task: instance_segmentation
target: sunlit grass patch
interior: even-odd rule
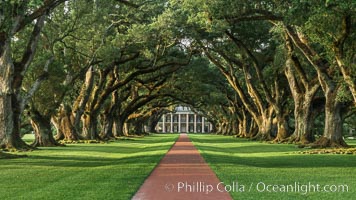
[[[230,193],[234,199],[353,199],[356,195],[356,159],[355,155],[335,155],[331,154],[313,155],[297,154],[296,151],[305,151],[292,144],[271,144],[258,142],[254,142],[242,139],[225,136],[191,134],[189,136],[204,158],[215,172],[222,182],[228,185],[237,182],[241,187],[245,186],[244,192],[230,191]],[[292,186],[299,191],[283,191],[283,186]],[[268,185],[272,187],[275,185],[276,191],[269,191],[262,187]],[[330,186],[338,191],[333,192],[327,191],[321,187]],[[317,186],[318,183],[321,191],[313,191],[313,185]],[[347,144],[354,146],[356,141],[350,140]],[[348,188],[337,188],[345,186]]]
[[[179,135],[172,134],[157,134],[146,137],[140,138],[134,138],[131,140],[121,140],[104,144],[67,144],[66,147],[54,147],[42,148],[33,152],[17,153],[19,155],[29,155],[25,158],[11,159],[0,159],[0,176],[2,177],[0,183],[0,199],[130,199],[153,169],[170,148]]]

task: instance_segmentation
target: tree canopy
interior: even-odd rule
[[[350,0],[342,1],[321,0],[313,1],[288,0],[249,1],[217,0],[206,1],[172,0],[149,1],[145,0],[78,0],[74,1],[57,0],[1,1],[0,8],[0,147],[6,149],[29,149],[39,146],[56,146],[60,140],[107,140],[130,134],[145,134],[144,124],[152,132],[161,115],[181,103],[201,112],[214,124],[216,133],[277,142],[292,142],[320,147],[335,146],[347,146],[343,138],[355,129],[356,89],[355,40],[355,2]],[[26,124],[31,124],[36,137],[31,147],[20,139]]]

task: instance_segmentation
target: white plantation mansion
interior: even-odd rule
[[[179,106],[175,108],[174,112],[164,114],[161,118],[159,122],[156,127],[157,132],[170,133],[186,133],[188,132],[193,133],[206,133],[211,132],[212,128],[212,124],[204,117],[198,114],[193,112],[189,107],[181,106]]]

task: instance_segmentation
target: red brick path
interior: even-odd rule
[[[147,179],[131,200],[211,200],[230,200],[232,199],[228,193],[224,191],[224,186],[207,164],[192,143],[186,134],[181,134],[179,138]]]

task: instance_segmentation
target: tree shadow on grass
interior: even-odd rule
[[[51,147],[41,148],[41,150],[27,153],[28,157],[23,159],[0,161],[1,166],[9,165],[22,167],[27,165],[32,166],[66,167],[95,167],[115,165],[132,164],[156,164],[164,155],[164,151],[169,150],[172,145],[173,140],[172,136],[159,135],[158,137],[154,135],[146,138],[141,138],[136,140],[123,142],[119,141],[107,144],[72,144],[65,147]]]
[[[99,144],[97,145],[90,145],[92,146],[86,145],[72,145],[64,147],[49,147],[43,148],[40,150],[49,151],[55,151],[76,152],[84,152],[93,153],[97,152],[104,153],[121,153],[119,154],[126,153],[130,154],[134,153],[143,152],[141,151],[147,152],[152,151],[167,150],[173,145],[171,144],[161,145],[144,147],[144,146],[111,146],[103,144]]]
[[[216,143],[218,140],[218,143],[234,143],[237,141],[241,143],[246,143],[251,142],[249,139],[245,138],[235,138],[232,136],[226,136],[210,134],[189,134],[189,137],[192,141],[202,143]]]
[[[106,166],[127,165],[133,164],[136,165],[144,165],[156,163],[164,156],[155,155],[151,155],[147,156],[143,155],[139,156],[133,156],[121,158],[106,158],[100,157],[78,156],[36,156],[38,155],[28,158],[12,160],[9,160],[5,163],[1,163],[2,166],[10,165],[11,166],[18,166],[22,168],[25,166],[32,166],[55,167],[77,167],[82,168],[99,167]]]
[[[275,156],[259,157],[255,157],[251,156],[247,157],[223,155],[216,155],[205,153],[203,156],[207,162],[212,163],[217,163],[221,165],[243,165],[252,167],[267,168],[325,168],[329,167],[352,168],[356,168],[356,160],[353,155],[291,155]]]
[[[12,159],[19,158],[28,157],[25,155],[20,155],[12,154],[3,152],[2,153],[0,149],[0,159]]]
[[[262,144],[258,144],[252,143],[248,145],[247,146],[246,143],[242,146],[235,146],[237,145],[231,146],[227,146],[223,147],[219,146],[209,146],[209,144],[205,145],[206,144],[200,145],[196,145],[203,151],[209,151],[227,153],[247,153],[245,154],[252,153],[272,153],[277,152],[281,153],[286,152],[294,152],[300,149],[297,148],[297,147],[289,145],[280,145]]]
[[[220,165],[239,165],[263,168],[322,168],[329,167],[352,168],[356,168],[356,162],[355,155],[319,155],[297,154],[293,152],[299,151],[301,150],[292,144],[276,144],[260,143],[244,139],[218,136],[209,138],[205,137],[194,137],[190,137],[202,153],[203,157],[208,163],[212,163]]]

